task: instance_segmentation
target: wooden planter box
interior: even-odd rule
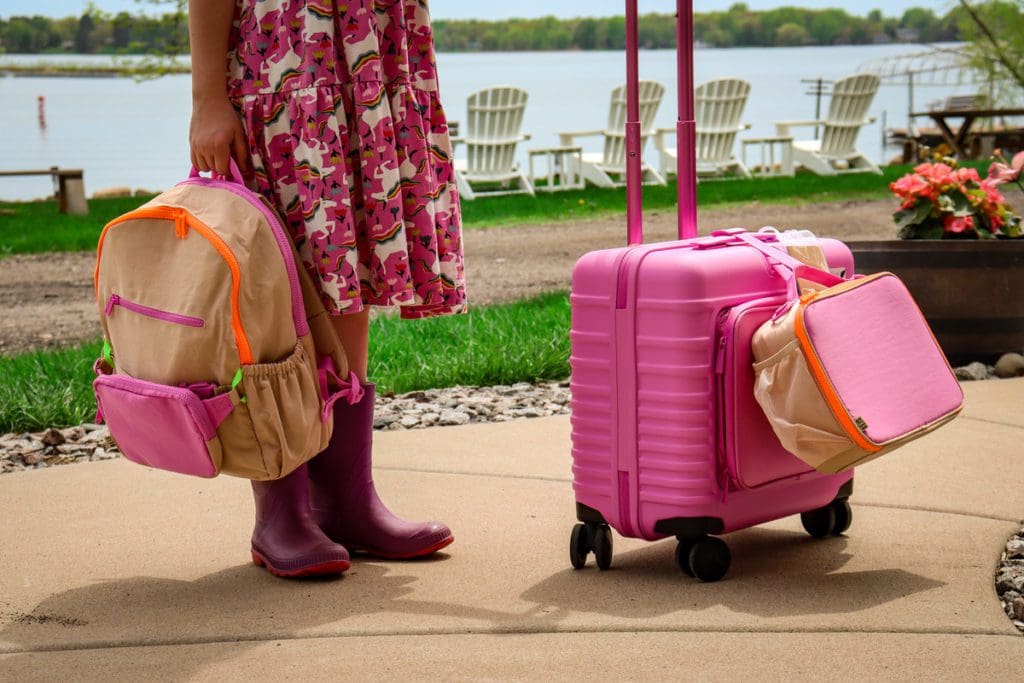
[[[974,361],[993,363],[1003,352],[1024,351],[1024,240],[1003,241],[989,240],[894,240],[849,243],[854,255],[857,272],[867,274],[883,271],[893,272],[903,280],[919,305],[951,363],[958,366]]]

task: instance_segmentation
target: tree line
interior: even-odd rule
[[[898,18],[885,16],[877,9],[860,18],[839,9],[816,10],[788,7],[756,12],[739,2],[725,11],[696,13],[694,23],[696,41],[712,47],[751,47],[953,41],[964,39],[967,17],[963,7],[955,7],[941,16],[926,8],[910,8]],[[152,4],[173,4],[179,10],[159,17],[122,12],[115,15],[105,14],[92,7],[81,16],[56,19],[38,16],[0,18],[0,46],[9,53],[127,53],[164,54],[187,51],[187,24],[182,3],[175,0],[151,0]],[[624,17],[559,19],[546,17],[495,21],[467,20],[437,20],[433,25],[437,47],[441,52],[624,49]],[[673,48],[676,42],[673,15],[649,14],[640,17],[640,43],[647,48]]]
[[[48,53],[104,54],[166,54],[187,51],[188,40],[187,21],[184,13],[178,12],[155,16],[137,15],[126,12],[110,15],[92,9],[80,16],[56,19],[42,16],[15,16],[0,19],[0,48],[9,53],[33,54]]]
[[[957,7],[940,16],[928,8],[911,8],[898,17],[885,17],[879,9],[863,17],[851,15],[840,9],[817,10],[789,7],[754,12],[745,4],[738,2],[725,11],[696,13],[694,19],[694,35],[698,43],[713,47],[760,47],[880,43],[885,42],[937,42],[962,40],[964,22],[968,20],[962,8]],[[623,49],[625,41],[625,17],[561,19],[545,17],[536,19],[512,19],[500,21],[460,20],[437,20],[433,26],[438,50],[453,52],[478,51],[577,50]],[[651,49],[667,49],[675,47],[675,19],[671,14],[648,14],[640,17],[639,38],[641,46]]]

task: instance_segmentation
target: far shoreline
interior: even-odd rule
[[[168,66],[155,69],[134,67],[122,67],[114,66],[106,67],[63,65],[2,65],[0,69],[0,76],[19,78],[113,78],[181,74],[188,74],[192,72],[189,66]]]

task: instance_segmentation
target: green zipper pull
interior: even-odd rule
[[[240,367],[236,372],[232,380],[231,387],[234,391],[243,378],[243,372]],[[240,403],[246,403],[247,401],[246,396],[240,396]]]

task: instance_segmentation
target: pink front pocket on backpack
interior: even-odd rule
[[[232,407],[230,394],[222,394],[205,400],[189,389],[158,384],[122,375],[105,374],[97,377],[93,384],[100,412],[120,450],[126,458],[140,464],[184,474],[209,478],[217,475],[221,465],[222,452],[216,429]]]

